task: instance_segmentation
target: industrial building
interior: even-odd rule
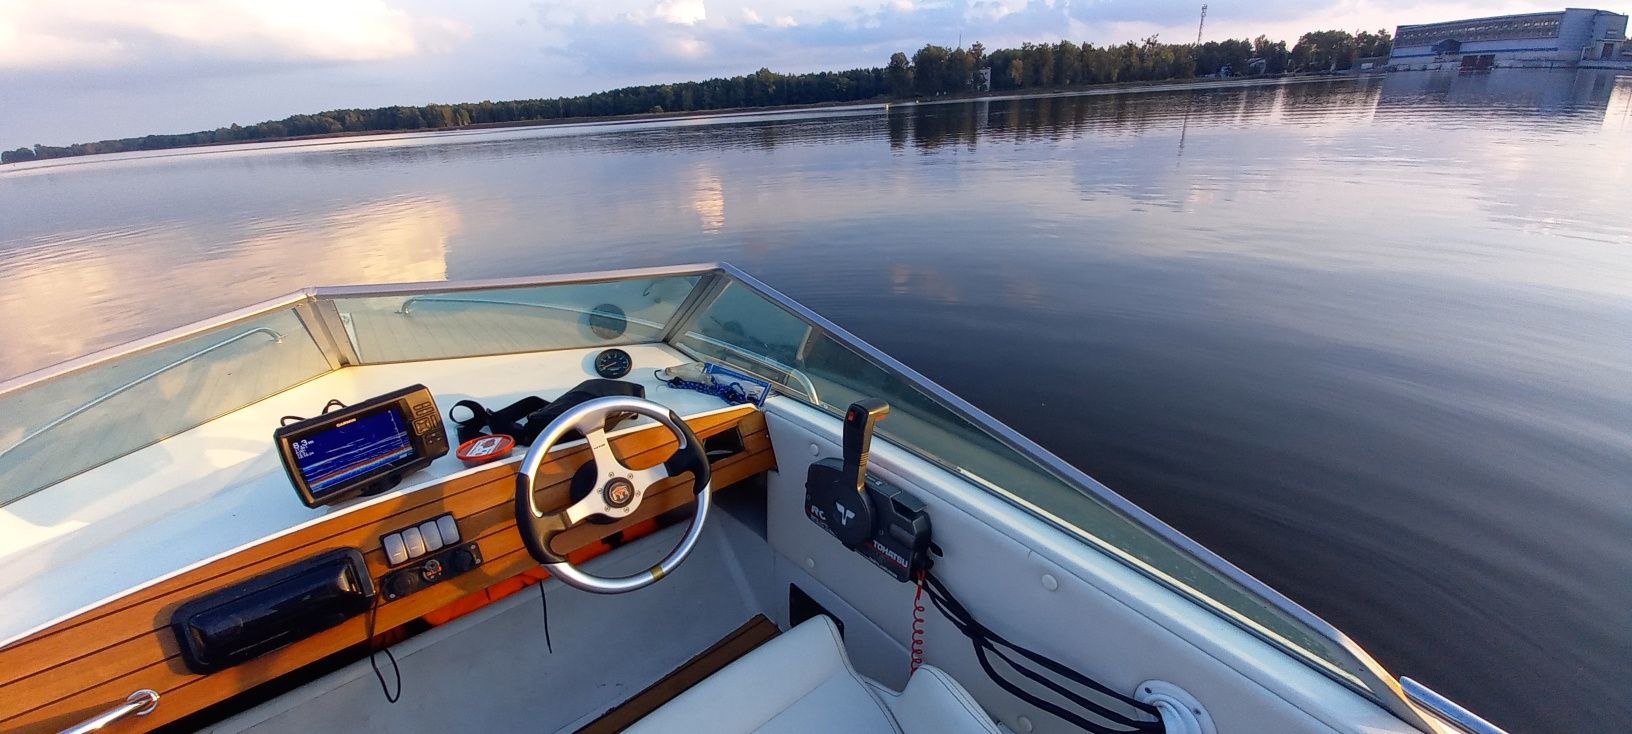
[[[1427,24],[1398,26],[1388,67],[1397,70],[1425,70],[1448,69],[1478,70],[1502,67],[1523,68],[1576,68],[1584,62],[1603,62],[1612,66],[1632,61],[1632,45],[1626,42],[1628,16],[1601,10],[1572,8],[1561,11],[1479,18]]]

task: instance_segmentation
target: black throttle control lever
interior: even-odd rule
[[[909,581],[929,566],[928,550],[930,538],[929,518],[924,504],[903,490],[867,473],[871,441],[875,424],[890,413],[888,402],[875,398],[865,398],[852,404],[843,418],[843,460],[823,459],[809,466],[806,487],[806,513],[810,520],[830,533],[846,547],[857,552],[900,581]]]
[[[888,403],[876,398],[865,398],[852,404],[844,416],[842,468],[838,472],[828,461],[812,465],[807,476],[806,511],[811,520],[827,529],[847,548],[857,549],[874,534],[874,507],[866,488],[866,472],[874,424],[890,412]]]
[[[877,398],[863,398],[853,403],[846,412],[843,425],[843,482],[857,493],[864,493],[867,467],[872,437],[876,423],[888,416],[891,407],[884,400]]]

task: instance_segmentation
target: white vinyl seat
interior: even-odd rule
[[[681,694],[625,730],[633,734],[661,732],[711,732],[719,734],[797,734],[836,732],[862,734],[1000,734],[990,718],[957,682],[940,670],[924,664],[912,675],[905,689],[896,694],[858,675],[849,662],[834,623],[820,615],[771,640]]]

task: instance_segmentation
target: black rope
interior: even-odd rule
[[[543,617],[543,627],[547,650],[551,654],[553,654],[553,645],[551,641],[547,597],[544,586],[544,582],[541,580],[536,585],[539,591],[541,602],[541,609]]]
[[[371,606],[367,626],[368,630],[369,662],[381,686],[388,703],[394,704],[400,699],[402,691],[402,678],[399,666],[388,645],[377,649],[373,647],[374,642],[377,611],[379,607],[378,597],[375,604]],[[377,662],[377,654],[380,650],[385,653],[391,665],[396,683],[396,690],[393,694]]]
[[[320,414],[327,414],[331,409],[347,407],[345,403],[337,399],[330,399],[322,409]],[[287,415],[280,418],[280,425],[285,426],[297,422],[307,420],[307,418],[301,416]]]
[[[1161,722],[1135,719],[1095,702],[1015,660],[997,646],[1002,646],[1052,673],[1112,698],[1140,712],[1159,718],[1156,708],[1112,689],[1052,659],[1007,640],[975,620],[966,607],[956,600],[944,584],[935,575],[925,574],[926,590],[932,603],[962,634],[971,640],[979,663],[990,678],[1007,692],[1092,734],[1140,734],[1166,731]],[[1064,698],[1070,703],[1124,728],[1116,728],[1095,722],[1026,690],[995,669],[989,656],[995,656],[1014,671]]]

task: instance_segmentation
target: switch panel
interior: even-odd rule
[[[397,566],[456,545],[461,540],[456,518],[451,514],[444,514],[432,519],[381,536],[381,545],[390,566]]]

